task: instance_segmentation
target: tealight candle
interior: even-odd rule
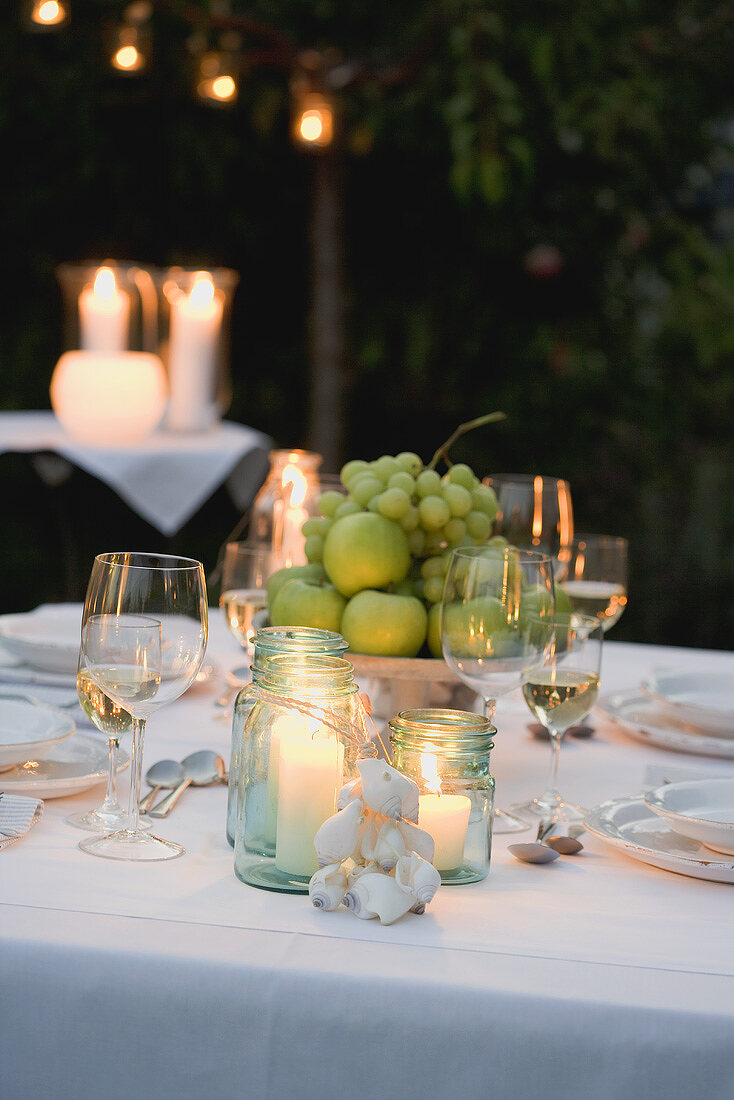
[[[81,293],[79,299],[80,340],[82,349],[88,351],[115,353],[125,351],[128,346],[130,310],[130,298],[126,291],[118,287],[113,269],[103,266],[98,270],[93,285],[86,286]]]

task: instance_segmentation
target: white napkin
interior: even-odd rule
[[[42,800],[20,795],[10,795],[0,792],[0,851],[19,840],[35,825],[42,815],[44,804]]]

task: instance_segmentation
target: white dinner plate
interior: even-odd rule
[[[51,673],[76,675],[80,643],[81,609],[78,605],[60,604],[41,607],[27,613],[0,616],[0,645],[13,656],[33,669]]]
[[[45,799],[66,796],[84,791],[106,779],[108,770],[108,749],[104,737],[78,732],[53,748],[50,754],[43,760],[27,762],[16,766],[0,775],[0,789],[8,793],[33,794]],[[129,765],[129,756],[120,749],[118,773]]]
[[[585,829],[590,833],[610,843],[636,860],[671,872],[711,881],[734,884],[734,857],[717,855],[697,842],[673,832],[662,819],[647,806],[640,796],[605,802],[589,811],[584,822]]]
[[[47,757],[54,747],[73,734],[76,727],[74,721],[68,714],[24,694],[0,695],[0,772],[31,759],[39,760]]]
[[[661,709],[677,720],[699,726],[706,733],[734,739],[734,672],[692,672],[667,670],[656,670],[642,685],[643,690],[655,699]]]
[[[645,803],[652,811],[660,816],[673,831],[697,841],[712,850],[734,857],[734,778],[709,779],[684,781],[666,784],[645,794]]]
[[[597,700],[594,708],[614,721],[633,737],[647,744],[676,751],[714,757],[734,759],[734,739],[703,734],[697,728],[684,723],[676,723],[667,712],[662,711],[656,701],[646,694],[633,690],[602,697]]]

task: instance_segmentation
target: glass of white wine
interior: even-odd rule
[[[625,538],[603,535],[579,535],[571,543],[567,572],[561,586],[571,603],[573,610],[583,614],[594,615],[600,619],[605,633],[619,620],[624,611],[627,603],[628,542]]]
[[[73,826],[94,833],[108,833],[124,827],[127,822],[127,815],[119,801],[117,791],[117,777],[119,746],[122,737],[132,733],[133,716],[103,692],[94,681],[86,667],[83,655],[80,651],[77,678],[77,692],[82,711],[97,729],[108,738],[109,767],[105,795],[101,804],[92,810],[68,815],[66,821]],[[156,625],[153,620],[149,620],[150,625]]]
[[[512,807],[513,812],[542,818],[557,825],[576,824],[583,820],[586,811],[562,797],[556,784],[561,744],[566,731],[585,717],[593,707],[599,690],[603,633],[602,624],[596,616],[557,613],[553,619],[553,641],[550,654],[545,664],[534,671],[523,685],[523,696],[532,713],[548,732],[551,744],[551,761],[545,789],[542,794],[527,802]]]
[[[251,653],[252,640],[257,628],[253,626],[253,617],[267,606],[266,584],[270,576],[278,567],[276,556],[269,547],[253,546],[243,542],[231,542],[226,545],[222,568],[222,583],[220,601],[230,632],[244,649]]]
[[[97,555],[90,576],[82,620],[82,653],[85,668],[94,683],[115,703],[132,716],[131,783],[127,825],[107,835],[91,837],[78,846],[89,854],[117,860],[142,861],[166,860],[185,854],[182,846],[145,832],[139,824],[139,803],[145,721],[156,709],[179,698],[196,678],[205,653],[208,629],[208,611],[203,567],[199,561],[170,555],[123,552]]]

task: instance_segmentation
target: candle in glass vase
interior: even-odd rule
[[[210,427],[216,416],[216,383],[217,351],[223,313],[223,296],[216,291],[211,276],[206,272],[199,272],[188,295],[182,292],[172,297],[170,304],[170,343],[168,356],[170,396],[167,423],[174,430],[202,431]]]
[[[419,796],[419,808],[418,825],[433,837],[435,846],[433,863],[438,871],[449,871],[461,867],[464,859],[464,850],[471,807],[470,799],[466,796],[441,793],[440,781],[437,774],[437,761],[435,755],[423,754],[423,777],[430,790],[437,792]]]
[[[103,266],[98,270],[93,285],[84,286],[79,298],[80,341],[82,350],[115,353],[127,350],[129,337],[130,299],[128,293],[117,286],[115,274],[112,268]]]

